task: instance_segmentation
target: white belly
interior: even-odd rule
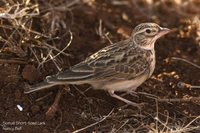
[[[147,75],[142,75],[144,76],[141,76],[132,80],[120,81],[113,83],[109,83],[105,84],[106,85],[102,87],[106,90],[121,91],[125,91],[134,90],[139,86],[147,79]]]

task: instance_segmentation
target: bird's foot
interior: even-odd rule
[[[144,92],[135,92],[139,95],[143,95],[149,98],[154,99],[158,99],[158,96],[148,93]]]
[[[128,95],[135,96],[133,97],[139,98],[138,93],[132,90],[130,91],[125,92],[121,95],[120,96],[124,97],[122,96]]]
[[[120,96],[129,95],[139,98],[139,95],[143,95],[149,98],[156,99],[157,99],[159,98],[155,95],[149,93],[143,92],[137,92],[133,90],[129,90],[131,91],[124,92],[126,93]]]
[[[129,105],[136,107],[141,110],[144,106],[146,104],[144,103],[138,103],[140,104],[136,103],[135,103],[122,97],[117,95],[117,94],[114,93],[114,91],[109,91],[109,94],[113,97],[124,102]]]
[[[139,98],[138,93],[134,90],[129,90],[131,91],[127,91],[126,93],[132,96]]]
[[[147,104],[143,102],[144,103],[137,103],[127,100],[130,102],[127,102],[127,104],[138,108],[139,110],[143,110],[141,109],[145,107],[144,106]]]

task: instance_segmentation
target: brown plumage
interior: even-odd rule
[[[170,30],[166,28],[163,28],[154,23],[142,23],[136,27],[133,31],[132,35],[126,40],[121,41],[108,46],[100,50],[76,65],[67,70],[59,72],[55,75],[47,76],[45,81],[35,85],[28,87],[25,93],[29,93],[53,86],[63,84],[86,84],[84,83],[90,84],[96,89],[100,89],[107,90],[112,96],[129,104],[136,106],[139,104],[134,103],[123,98],[119,96],[114,93],[116,91],[133,91],[152,75],[155,67],[155,57],[154,44],[156,40],[165,34],[167,34]]]

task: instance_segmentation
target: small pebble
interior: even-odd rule
[[[23,111],[23,107],[21,105],[17,105],[17,108],[20,110],[18,111]]]
[[[40,107],[38,105],[34,105],[31,107],[31,111],[34,115],[35,114],[40,111]]]
[[[34,65],[26,65],[23,70],[22,73],[22,77],[30,82],[34,82],[35,80],[39,79],[40,73],[35,67]]]

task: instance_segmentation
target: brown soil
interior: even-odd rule
[[[181,88],[177,87],[177,82],[184,82],[193,85],[200,85],[200,69],[180,60],[173,60],[172,57],[178,57],[187,60],[196,64],[200,64],[200,15],[200,4],[198,0],[194,0],[185,4],[183,3],[178,4],[172,1],[162,2],[156,0],[152,0],[152,4],[146,0],[136,1],[127,0],[121,1],[112,0],[108,1],[104,0],[89,0],[75,1],[65,0],[50,1],[36,0],[32,3],[19,5],[19,10],[29,6],[37,4],[41,14],[35,16],[11,19],[5,18],[0,19],[0,35],[1,39],[0,66],[0,122],[1,124],[0,133],[8,133],[12,132],[25,133],[66,133],[74,131],[99,121],[113,111],[105,120],[80,132],[120,132],[146,132],[150,131],[155,132],[157,128],[167,130],[162,123],[175,130],[179,127],[185,127],[188,123],[197,118],[188,128],[198,128],[189,132],[200,132],[200,97],[200,89],[190,88]],[[41,81],[48,75],[54,74],[59,71],[58,68],[65,69],[83,60],[93,53],[110,44],[108,38],[113,42],[117,42],[126,38],[130,35],[133,28],[138,24],[144,22],[155,22],[164,27],[175,29],[173,32],[157,41],[156,46],[157,63],[154,75],[136,90],[139,92],[145,92],[156,96],[165,101],[159,101],[141,94],[135,97],[129,95],[125,97],[135,102],[146,102],[145,106],[141,111],[111,97],[106,92],[92,89],[86,90],[90,87],[89,85],[73,86],[56,86],[46,90],[35,93],[28,94],[24,94],[25,83],[34,84]],[[53,103],[59,88],[66,88],[59,105],[58,110],[53,117],[46,116],[47,110]],[[48,46],[52,46],[60,50],[64,49],[70,40],[70,36],[69,29],[73,35],[72,43],[64,52],[71,55],[60,54],[53,60],[48,57],[49,61],[39,65],[38,59],[41,62],[49,53],[52,49],[51,55],[55,55],[59,52]],[[9,0],[10,5],[6,5],[5,2],[0,2],[1,7],[0,11],[4,12],[15,3]],[[100,25],[102,20],[102,35],[99,33]],[[25,24],[26,29],[16,22]],[[18,104],[22,107],[23,111],[19,111]],[[14,14],[15,6],[10,12]],[[26,12],[34,11],[32,8]],[[158,115],[159,120],[154,119]],[[37,33],[29,31],[37,31]],[[105,33],[109,33],[107,37]],[[176,102],[171,101],[176,99]]]

